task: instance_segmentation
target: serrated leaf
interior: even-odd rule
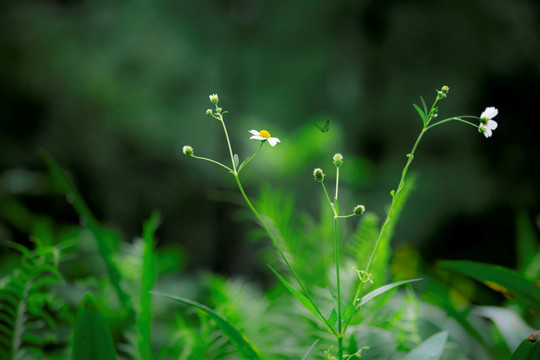
[[[457,271],[472,278],[484,283],[487,286],[494,290],[502,293],[508,297],[513,298],[527,307],[540,312],[540,287],[532,280],[517,272],[501,266],[485,264],[471,261],[442,261],[438,265],[443,268]]]
[[[448,337],[448,331],[443,331],[434,335],[422,342],[419,346],[415,348],[405,356],[402,360],[438,360],[440,359],[445,345]]]
[[[99,310],[92,295],[86,294],[78,310],[73,339],[73,346],[71,360],[92,360],[96,359],[105,360],[117,360],[117,355],[113,343],[111,333],[103,316]]]
[[[385,285],[374,290],[362,297],[359,302],[356,306],[357,309],[369,301],[378,296],[394,288],[402,285],[405,284],[422,280],[421,278],[416,278],[418,279],[413,279],[400,281]]]
[[[155,292],[152,293],[184,304],[199,310],[214,321],[222,331],[231,341],[236,347],[243,358],[250,360],[260,360],[264,359],[263,355],[260,352],[239,330],[226,319],[210,308],[204,305],[188,299],[172,295]]]

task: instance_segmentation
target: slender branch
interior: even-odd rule
[[[198,156],[194,155],[191,155],[192,158],[208,161],[215,164],[220,166],[226,169],[230,172],[231,172],[232,174],[233,170],[221,163],[208,158]]]

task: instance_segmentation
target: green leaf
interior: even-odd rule
[[[337,321],[337,313],[335,309],[336,308],[333,308],[331,313],[327,320],[328,325],[332,327],[334,327]]]
[[[426,122],[426,115],[416,104],[412,104],[414,108],[415,108],[422,120],[425,125]]]
[[[349,323],[356,312],[355,306],[353,304],[352,298],[347,304],[343,312],[343,321],[345,324],[349,324]]]
[[[297,300],[301,302],[304,306],[307,309],[313,314],[324,324],[328,327],[332,333],[332,327],[329,322],[324,318],[322,318],[312,302],[303,294],[297,290],[284,279],[276,270],[269,266],[271,270],[281,282]]]
[[[407,354],[402,360],[438,360],[440,359],[445,345],[447,340],[448,335],[448,331],[442,331],[432,336],[426,340],[417,347]]]
[[[522,342],[512,355],[511,360],[533,360],[540,359],[540,341],[536,340],[533,342],[530,340],[528,340],[533,336],[534,332],[529,339],[526,339]]]
[[[234,168],[238,169],[239,162],[239,158],[238,154],[234,154],[233,158],[234,162]]]
[[[494,290],[502,293],[508,297],[514,299],[529,308],[540,312],[540,287],[532,280],[517,272],[504,267],[469,261],[441,261],[438,266],[447,269],[454,270],[471,277],[483,283]]]
[[[422,104],[424,112],[426,115],[427,118],[428,111],[427,106],[422,96],[420,96],[420,97]]]
[[[264,359],[263,355],[260,352],[239,330],[226,319],[210,308],[204,305],[188,299],[172,295],[155,292],[152,293],[184,304],[199,310],[205,315],[212,319],[237,348],[243,359],[254,360],[260,360]]]
[[[511,351],[517,348],[522,341],[523,337],[523,334],[529,333],[533,331],[525,322],[520,315],[510,308],[490,306],[475,306],[473,312],[474,315],[481,316],[490,319],[495,325],[504,341],[510,350]]]
[[[92,360],[97,359],[104,360],[117,359],[117,355],[114,348],[112,336],[104,318],[96,306],[94,298],[91,294],[86,294],[78,310],[73,340],[73,346],[71,360]]]
[[[413,279],[400,281],[385,285],[374,290],[362,297],[356,307],[357,310],[363,305],[374,298],[398,286],[405,284],[422,280],[422,278],[416,278],[418,279]]]
[[[159,212],[153,212],[149,220],[144,224],[143,231],[143,247],[142,261],[141,288],[140,310],[137,319],[137,324],[139,332],[138,337],[138,347],[141,360],[152,360],[151,326],[152,320],[152,298],[150,292],[153,289],[157,276],[155,256],[153,251],[154,247],[154,234],[159,224],[160,216]]]

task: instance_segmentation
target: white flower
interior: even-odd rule
[[[213,104],[217,104],[219,100],[218,95],[216,94],[211,94],[213,95],[209,95],[209,98],[210,100]]]
[[[484,134],[486,138],[491,137],[492,135],[492,131],[496,129],[498,125],[497,121],[491,120],[498,114],[498,110],[494,107],[487,107],[480,116],[480,121],[481,123],[478,128],[480,132]]]
[[[251,130],[249,131],[253,136],[250,137],[250,139],[263,140],[267,140],[268,142],[272,147],[276,145],[276,144],[281,141],[277,138],[273,137],[271,137],[269,132],[266,130],[257,131],[255,130]]]

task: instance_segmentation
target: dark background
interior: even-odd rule
[[[248,235],[253,225],[240,219],[241,202],[233,178],[217,166],[183,157],[181,147],[189,143],[196,154],[227,162],[229,157],[220,124],[205,115],[209,94],[219,93],[234,149],[243,158],[254,152],[259,144],[249,139],[249,129],[267,129],[283,142],[272,149],[267,145],[243,174],[248,194],[255,199],[263,185],[295,194],[299,212],[318,216],[321,194],[311,175],[314,166],[331,171],[331,155],[340,151],[346,159],[341,178],[342,206],[351,207],[359,203],[382,216],[409,152],[422,125],[411,103],[419,103],[420,94],[430,105],[439,87],[450,86],[449,97],[439,104],[441,118],[457,115],[480,115],[487,105],[499,108],[498,128],[489,140],[469,126],[455,122],[431,130],[420,145],[412,169],[417,175],[417,187],[398,226],[393,243],[417,246],[428,263],[441,259],[472,259],[514,267],[515,263],[515,216],[521,210],[537,223],[540,176],[537,107],[540,79],[540,2],[532,0],[402,1],[286,1],[276,0],[186,1],[0,1],[0,202],[16,199],[28,209],[59,223],[79,222],[72,208],[52,187],[37,149],[45,149],[68,171],[99,220],[123,232],[127,241],[141,233],[141,225],[154,208],[162,211],[163,221],[158,233],[160,246],[177,246],[183,249],[188,271],[207,270],[253,277],[265,270]],[[29,238],[6,206],[0,213],[0,237],[25,243]],[[311,123],[331,119],[329,133],[321,134]]]

